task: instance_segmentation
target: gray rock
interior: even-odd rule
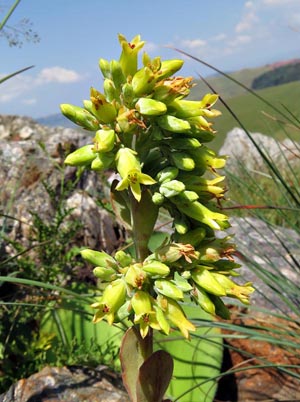
[[[259,152],[244,130],[240,128],[233,128],[227,135],[224,143],[219,152],[222,155],[228,155],[229,157],[225,168],[230,171],[235,171],[240,169],[244,169],[262,172],[267,172],[267,166]],[[258,133],[251,133],[251,136],[259,148],[277,167],[281,168],[285,167],[289,164],[292,166],[300,166],[300,144],[289,139],[286,139],[281,142],[277,141],[271,137]]]
[[[63,166],[64,157],[69,152],[91,142],[92,137],[91,133],[67,128],[57,128],[41,126],[29,118],[23,118],[16,116],[0,116],[0,125],[3,135],[0,141],[0,161],[1,165],[0,176],[0,199],[1,213],[13,217],[14,219],[0,218],[0,226],[5,226],[7,234],[11,241],[19,241],[25,248],[30,245],[29,239],[33,221],[32,212],[36,213],[40,218],[50,222],[55,213],[56,206],[45,187],[45,183],[58,198],[62,187],[76,182],[71,190],[66,192],[66,208],[75,208],[68,219],[80,218],[84,226],[77,233],[78,244],[111,252],[116,248],[121,234],[112,215],[108,213],[95,202],[95,196],[100,199],[103,195],[103,186],[105,181],[96,172],[85,171],[78,181],[75,168]],[[8,245],[6,249],[8,254],[13,254],[11,249]]]
[[[114,374],[106,370],[97,370],[74,367],[66,368],[68,367],[46,367],[41,371],[31,376],[27,379],[22,379],[10,387],[8,391],[0,396],[0,402],[58,402],[62,401],[75,402],[130,402],[129,398],[121,387],[121,380]]]
[[[300,282],[300,251],[299,247],[300,241],[300,235],[293,230],[276,226],[273,226],[255,218],[231,218],[232,231],[235,235],[233,240],[237,247],[237,262],[243,266],[238,270],[241,275],[237,280],[241,283],[251,281],[256,290],[251,297],[251,304],[258,307],[268,310],[286,313],[291,313],[291,308],[288,304],[289,301],[293,303],[296,309],[300,306],[299,292]],[[278,289],[275,293],[273,289]],[[279,281],[275,279],[279,277]]]

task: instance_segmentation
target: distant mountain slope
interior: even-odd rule
[[[279,85],[300,80],[300,61],[297,62],[288,64],[289,65],[284,65],[270,71],[268,71],[257,77],[253,80],[252,87],[254,89],[261,89],[265,88]]]
[[[245,126],[249,132],[259,132],[277,139],[281,140],[289,135],[296,141],[300,143],[300,130],[295,129],[289,124],[285,125],[282,123],[285,119],[250,93],[245,93],[241,95],[225,101],[234,112]],[[261,96],[289,116],[293,117],[285,110],[285,106],[296,118],[300,119],[299,99],[300,89],[300,81],[255,91]],[[219,149],[223,142],[227,133],[233,128],[238,126],[238,124],[226,108],[219,102],[216,106],[222,113],[221,117],[216,118],[214,126],[218,133],[213,145],[215,149]]]
[[[55,114],[35,119],[39,124],[47,126],[55,127],[62,126],[60,127],[74,128],[78,128],[78,127],[64,116],[61,114]]]

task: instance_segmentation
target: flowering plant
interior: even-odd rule
[[[142,67],[138,68],[138,54],[144,44],[138,35],[129,43],[123,35],[118,35],[122,50],[119,61],[100,59],[99,65],[104,78],[103,93],[91,87],[90,100],[83,100],[83,107],[66,104],[61,105],[62,114],[85,129],[95,132],[93,141],[68,155],[65,161],[67,165],[88,167],[95,171],[112,170],[118,174],[118,178],[112,182],[111,189],[112,204],[115,212],[131,234],[135,248],[134,256],[120,249],[112,256],[102,251],[86,249],[81,252],[83,258],[95,266],[93,273],[104,286],[103,293],[93,303],[95,323],[105,319],[110,325],[127,320],[130,327],[123,339],[120,353],[124,382],[132,401],[162,401],[172,374],[172,359],[167,352],[160,351],[153,353],[152,331],[156,330],[168,335],[175,326],[187,340],[196,327],[185,315],[181,303],[188,297],[208,313],[228,318],[229,312],[221,298],[225,296],[236,298],[247,304],[253,289],[250,283],[238,285],[229,276],[235,276],[238,266],[233,259],[234,247],[229,236],[217,237],[214,232],[229,228],[228,217],[217,209],[225,193],[224,177],[217,172],[226,164],[226,158],[218,155],[204,144],[213,140],[215,134],[210,119],[218,116],[220,112],[212,108],[218,99],[217,94],[206,94],[199,102],[186,99],[193,85],[191,77],[172,76],[183,66],[183,61],[178,59],[162,61],[160,57],[152,59],[145,52],[142,58]],[[170,239],[151,253],[147,247],[161,208],[168,212],[173,223]]]

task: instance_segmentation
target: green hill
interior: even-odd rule
[[[224,76],[217,75],[206,78],[207,81],[213,88],[217,93],[221,94],[224,99],[228,99],[246,93],[245,89],[239,86]],[[228,74],[233,78],[242,83],[248,87],[251,88],[253,80],[265,73],[271,70],[271,65],[267,65],[262,67],[248,69],[244,69],[234,72]],[[190,93],[189,98],[193,100],[197,100],[202,97],[204,93],[206,93],[210,91],[205,83],[199,79],[194,81],[196,85],[192,88]]]
[[[259,132],[273,137],[280,140],[286,138],[288,135],[295,140],[300,142],[300,131],[288,125],[284,125],[279,122],[285,119],[250,93],[244,93],[243,95],[237,96],[226,100],[226,102],[250,132]],[[285,107],[300,120],[299,98],[300,92],[300,81],[255,91],[261,96],[288,115],[284,108]],[[214,141],[214,148],[218,149],[223,143],[227,133],[233,128],[238,126],[238,124],[225,107],[219,101],[217,107],[223,114],[215,120],[215,128],[218,132],[216,139]]]

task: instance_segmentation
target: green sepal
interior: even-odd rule
[[[185,152],[178,152],[176,151],[171,153],[171,158],[174,164],[178,169],[186,171],[190,171],[194,169],[195,167],[195,162],[191,155]]]
[[[174,300],[182,300],[184,297],[183,291],[170,281],[166,280],[156,280],[154,283],[154,288],[156,292],[165,296],[169,297]]]
[[[96,131],[99,127],[99,121],[87,110],[83,108],[74,105],[68,104],[61,104],[60,107],[62,114],[70,120],[76,124],[87,130],[92,131]]]
[[[149,98],[140,98],[136,104],[135,105],[136,110],[143,115],[148,116],[158,116],[164,114],[167,110],[167,109],[166,105],[162,102]]]
[[[159,188],[159,191],[164,197],[169,198],[173,197],[179,194],[183,191],[185,190],[185,186],[183,182],[176,180],[170,180],[172,181],[168,181],[161,184]]]
[[[197,267],[192,270],[191,273],[192,278],[197,285],[198,285],[206,291],[217,296],[226,296],[226,291],[222,285],[215,279],[211,272],[207,269],[209,267],[197,265]]]
[[[80,253],[82,257],[83,258],[88,262],[96,266],[103,267],[110,267],[115,269],[119,268],[114,258],[110,256],[110,255],[103,251],[98,251],[89,249],[85,249],[80,251]]]
[[[191,128],[191,127],[188,121],[181,119],[171,115],[165,115],[158,117],[156,120],[158,125],[165,130],[176,133],[183,133],[188,132]]]
[[[90,165],[97,156],[97,155],[94,151],[94,145],[90,144],[82,147],[69,154],[66,158],[64,162],[66,165],[77,166],[85,166]]]

